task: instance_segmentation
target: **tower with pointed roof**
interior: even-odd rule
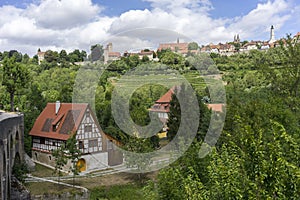
[[[274,26],[272,24],[270,31],[270,40],[267,42],[272,43],[274,43],[276,41],[275,36],[274,30]]]

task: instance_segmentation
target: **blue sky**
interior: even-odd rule
[[[39,47],[43,50],[51,49],[56,50],[66,49],[70,51],[76,48],[88,50],[91,45],[97,43],[105,43],[113,40],[119,45],[113,45],[117,49],[124,50],[124,48],[138,49],[143,46],[157,46],[159,42],[166,42],[175,41],[176,37],[187,38],[204,45],[210,43],[227,42],[232,41],[234,35],[239,33],[242,40],[268,40],[270,26],[274,24],[276,38],[284,37],[288,33],[295,34],[300,31],[300,4],[298,0],[190,0],[65,0],[5,0],[0,2],[0,51],[14,49],[33,55]],[[130,31],[127,36],[122,35],[122,42],[113,35]],[[150,28],[145,37],[145,32],[137,34],[138,31],[132,32],[132,30]],[[164,34],[154,29],[166,29]],[[176,36],[172,31],[182,35]]]
[[[232,17],[239,16],[239,15],[247,13],[256,7],[258,2],[262,2],[263,1],[247,0],[214,0],[210,1],[212,2],[214,8],[211,12],[212,17],[218,18],[219,17]],[[106,10],[103,12],[107,15],[112,16],[120,15],[126,11],[136,9],[151,9],[151,7],[150,3],[142,0],[132,0],[128,1],[120,0],[93,0],[93,2],[106,7]]]

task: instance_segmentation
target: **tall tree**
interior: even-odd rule
[[[300,44],[298,43],[294,43],[291,37],[292,36],[288,36],[286,41],[286,45],[281,45],[282,50],[284,54],[283,59],[283,67],[284,69],[282,73],[282,76],[286,82],[287,78],[290,82],[290,86],[289,90],[292,96],[298,97],[300,93]]]
[[[3,67],[3,80],[2,84],[5,86],[7,91],[10,95],[10,110],[14,112],[14,99],[16,92],[20,91],[20,90],[28,85],[30,76],[28,71],[24,65],[25,64],[19,63],[21,62],[16,62],[16,58],[17,57],[13,56],[12,57],[4,59],[2,69]]]
[[[63,174],[62,173],[63,168],[67,163],[67,157],[65,153],[66,149],[66,146],[63,142],[60,147],[54,150],[52,150],[52,155],[54,156],[55,160],[55,169],[54,171],[57,175],[58,173],[58,182],[60,182],[60,178]]]
[[[150,169],[150,165],[152,164],[151,155],[147,154],[147,153],[152,151],[153,147],[149,139],[139,138],[138,134],[136,132],[135,136],[137,137],[130,137],[128,141],[125,146],[126,150],[128,150],[128,152],[126,151],[124,155],[125,155],[125,163],[127,167],[136,169],[137,170],[137,174],[139,181],[141,181],[143,177],[143,173],[148,170]]]
[[[70,169],[73,175],[73,185],[75,185],[75,176],[79,174],[79,167],[77,165],[78,160],[81,155],[81,151],[79,149],[77,145],[76,134],[74,134],[67,140],[66,147],[67,153],[67,157],[71,162],[71,164]]]
[[[102,45],[98,44],[91,46],[91,53],[90,57],[91,61],[95,61],[99,60],[103,61],[104,60],[103,53],[104,55],[104,50]]]
[[[167,134],[167,138],[170,140],[172,140],[176,135],[178,131],[180,125],[181,119],[181,111],[180,104],[176,96],[177,92],[178,92],[176,88],[174,91],[174,94],[172,94],[172,99],[170,103],[170,111],[168,114],[168,119],[167,126],[169,130],[168,130]]]

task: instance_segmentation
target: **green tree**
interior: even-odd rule
[[[16,58],[13,56],[14,57],[6,58],[4,59],[2,68],[3,74],[3,78],[2,85],[6,86],[6,90],[10,95],[10,110],[14,112],[14,100],[16,92],[20,91],[27,86],[30,80],[29,72],[28,71],[26,67],[22,63],[18,62],[16,62]]]
[[[197,50],[199,47],[197,43],[196,42],[192,42],[188,44],[188,50]]]
[[[91,53],[90,57],[91,61],[95,61],[99,60],[103,61],[104,59],[103,55],[104,51],[103,46],[99,44],[95,44],[97,45],[92,45],[91,48]]]
[[[62,171],[64,167],[67,163],[68,160],[66,154],[66,147],[65,143],[62,143],[61,146],[54,150],[52,150],[52,155],[54,156],[55,160],[55,168],[54,172],[58,175],[58,182],[60,182],[60,178],[63,174]]]
[[[131,69],[137,67],[140,62],[139,57],[139,56],[135,54],[130,56],[127,58],[127,64],[130,68]]]
[[[183,59],[182,55],[169,51],[167,51],[161,56],[160,61],[162,63],[168,65],[176,69],[182,69],[184,65],[184,57]]]
[[[68,61],[68,55],[66,51],[65,50],[61,50],[59,54],[59,62],[62,62],[60,63]]]
[[[55,64],[58,60],[59,56],[57,52],[56,51],[48,50],[45,52],[44,58],[45,56],[45,60],[49,63],[55,62]]]
[[[300,93],[300,43],[293,43],[293,42],[292,38],[288,35],[286,42],[286,45],[282,44],[281,49],[283,53],[282,66],[283,68],[279,71],[282,72],[282,76],[283,80],[289,80],[289,91],[292,96],[298,97]]]
[[[77,145],[76,134],[73,134],[67,141],[66,143],[67,157],[70,160],[71,164],[70,169],[73,175],[73,185],[75,185],[75,176],[79,174],[79,167],[77,165],[78,159],[79,159],[81,155],[81,151],[79,149]]]
[[[167,137],[170,141],[171,140],[175,137],[178,131],[180,125],[181,119],[181,111],[180,104],[176,96],[177,93],[178,95],[178,91],[179,90],[175,89],[173,94],[172,95],[172,99],[170,102],[170,111],[168,114],[167,128],[168,127]]]
[[[131,168],[135,168],[137,171],[137,176],[139,181],[142,181],[143,176],[145,171],[149,170],[152,163],[152,161],[150,155],[148,154],[147,153],[153,150],[152,144],[151,143],[149,139],[139,138],[138,133],[135,134],[136,137],[130,137],[129,139],[124,146],[127,151],[125,151],[125,163],[127,167]]]
[[[143,56],[141,61],[144,62],[149,62],[150,60],[148,56],[145,55]]]

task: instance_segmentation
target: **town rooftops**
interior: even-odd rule
[[[88,107],[89,107],[87,103],[82,103],[78,104],[74,103],[48,103],[45,108],[36,120],[33,127],[28,135],[63,140],[68,140],[71,134],[76,132],[79,126]]]
[[[121,53],[119,52],[108,52],[108,56],[111,57],[121,57]]]
[[[300,32],[299,32],[293,37],[300,37]]]

